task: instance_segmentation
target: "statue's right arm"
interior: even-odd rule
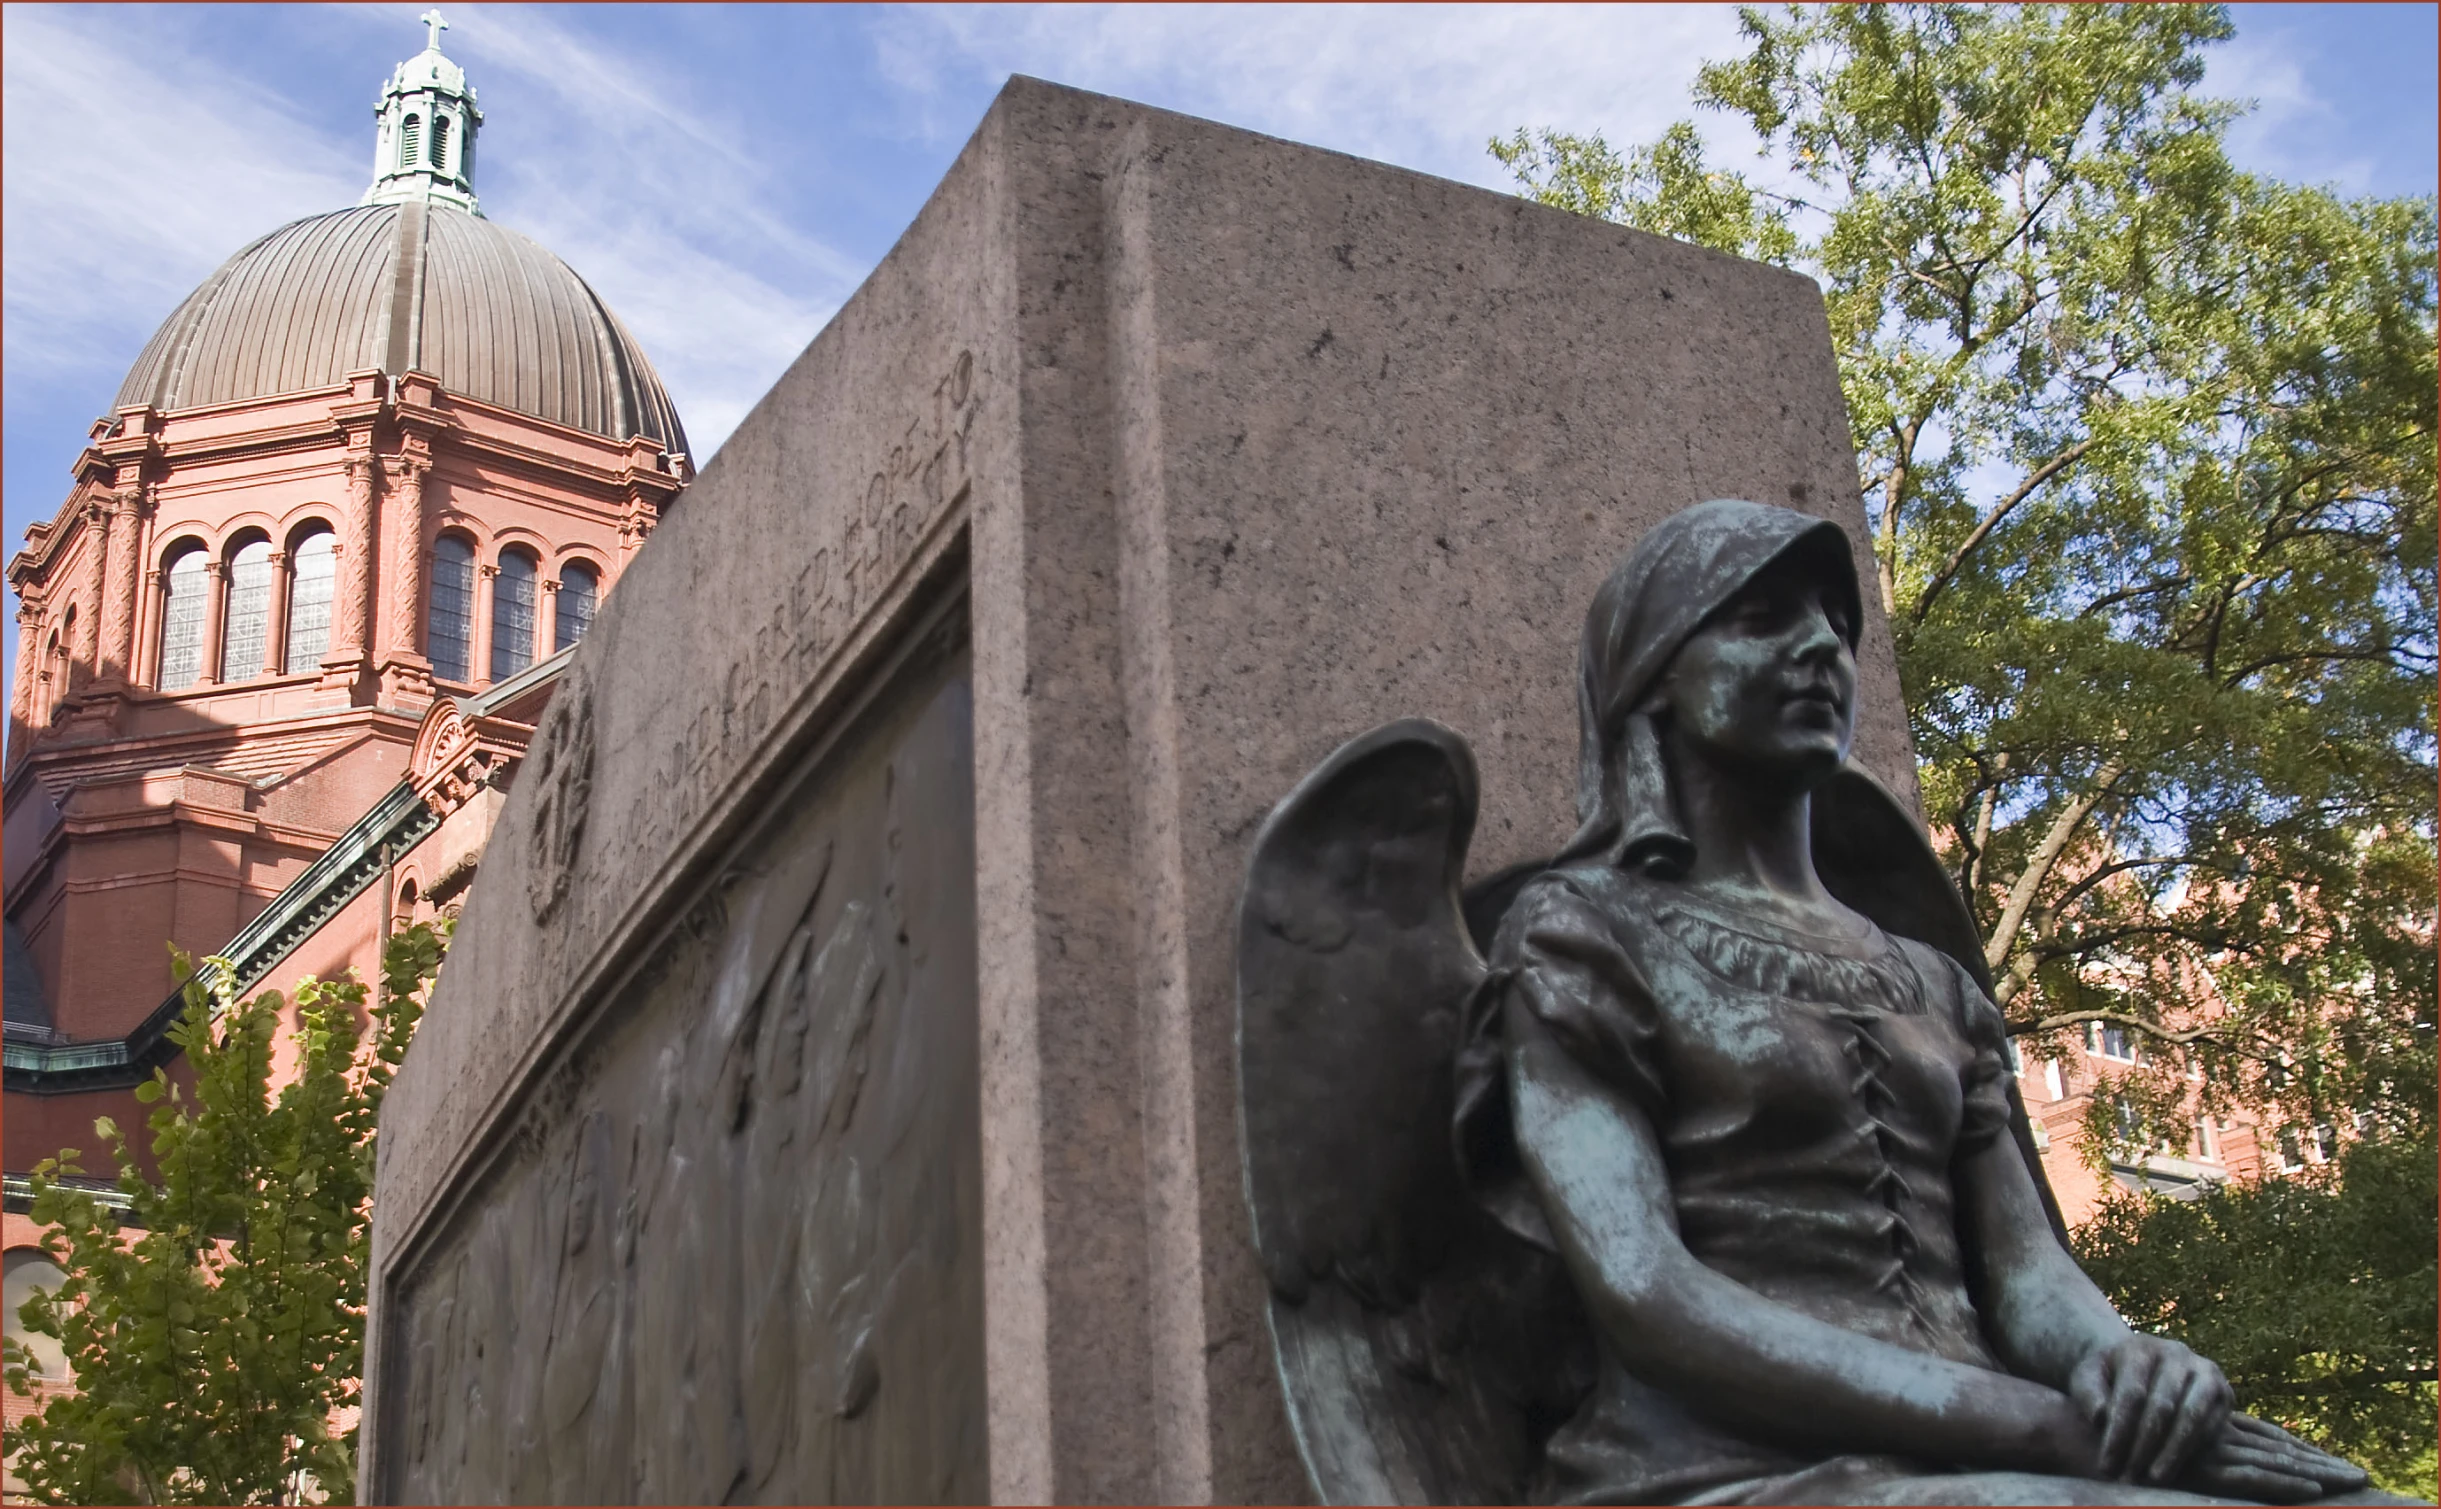
[[[1652,1125],[1642,1110],[1590,1074],[1513,993],[1504,1019],[1516,1140],[1560,1251],[1592,1316],[1625,1364],[1641,1379],[1760,1440],[1797,1449],[1899,1454],[1963,1466],[2096,1476],[2098,1439],[2066,1394],[2045,1385],[1895,1346],[1796,1312],[1696,1262],[1679,1239],[1667,1170]]]

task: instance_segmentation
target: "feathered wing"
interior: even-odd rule
[[[1586,1336],[1558,1265],[1489,1220],[1463,1192],[1452,1147],[1453,1065],[1468,1004],[1488,975],[1466,927],[1459,884],[1478,806],[1474,758],[1459,735],[1429,720],[1400,720],[1356,738],[1332,754],[1275,808],[1254,843],[1239,919],[1238,970],[1241,1107],[1246,1186],[1270,1296],[1270,1325],[1291,1421],[1316,1492],[1327,1503],[1517,1502],[1523,1495],[1543,1437],[1568,1408],[1569,1358]]]
[[[1930,945],[1956,960],[1989,996],[1993,981],[1971,913],[1922,834],[1895,797],[1873,777],[1851,763],[1813,795],[1812,838],[1816,871],[1835,898],[1888,931]],[[2064,1247],[2068,1240],[2064,1219],[2046,1177],[2021,1095],[2012,1079],[2009,1091],[2011,1132],[2029,1168],[2050,1225]]]

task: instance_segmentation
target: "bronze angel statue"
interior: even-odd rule
[[[1452,731],[1422,719],[1388,724],[1342,746],[1277,806],[1255,843],[1239,923],[1240,1054],[1246,1173],[1288,1411],[1315,1489],[1325,1502],[2196,1504],[2384,1501],[2359,1469],[2238,1412],[2220,1370],[2179,1343],[2130,1331],[2074,1262],[2038,1164],[1971,917],[1908,815],[1852,764],[1859,596],[1850,546],[1838,526],[1782,508],[1721,499],[1653,528],[1596,595],[1582,641],[1577,832],[1559,856],[1460,890],[1478,800],[1471,752]]]

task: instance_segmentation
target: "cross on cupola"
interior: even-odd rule
[[[482,116],[462,68],[441,52],[440,35],[449,25],[438,10],[428,10],[419,18],[429,34],[425,51],[397,65],[376,103],[377,134],[374,182],[360,202],[367,204],[430,200],[481,213],[472,185],[475,140]]]

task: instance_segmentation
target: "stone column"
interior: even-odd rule
[[[140,633],[134,662],[134,675],[138,684],[157,689],[160,671],[159,659],[160,639],[166,595],[166,573],[157,566],[144,571],[142,582],[144,596],[139,601],[148,611],[139,617]]]
[[[536,663],[556,651],[557,596],[562,584],[557,577],[543,578],[538,573],[532,662]]]
[[[291,577],[292,558],[287,551],[275,551],[270,558],[272,569],[271,601],[268,606],[264,662],[267,675],[281,675],[286,673],[286,649],[293,584]]]
[[[130,484],[111,495],[108,509],[111,517],[101,617],[98,680],[121,687],[133,679],[136,586],[142,569],[140,555],[144,495],[141,486]]]
[[[40,609],[34,601],[22,597],[16,613],[19,641],[14,680],[10,689],[8,743],[12,766],[22,754],[33,727],[34,691],[41,650],[39,639]]]
[[[493,636],[493,611],[497,566],[486,563],[477,566],[470,638],[468,681],[475,686],[488,685],[491,679]]]
[[[229,570],[223,561],[212,560],[205,565],[206,582],[201,652],[196,685],[218,684],[223,664],[223,638]]]
[[[430,463],[411,456],[402,456],[389,461],[393,503],[391,562],[392,580],[392,649],[398,657],[420,657],[422,653],[423,535],[423,491]]]
[[[346,461],[348,512],[341,541],[337,588],[334,604],[331,660],[343,660],[352,665],[362,661],[371,649],[375,538],[375,459],[368,454],[351,455]]]
[[[81,514],[88,537],[80,568],[74,600],[78,607],[78,626],[70,652],[69,689],[80,688],[95,675],[99,659],[100,633],[110,518],[108,507],[96,498],[85,505]]]

